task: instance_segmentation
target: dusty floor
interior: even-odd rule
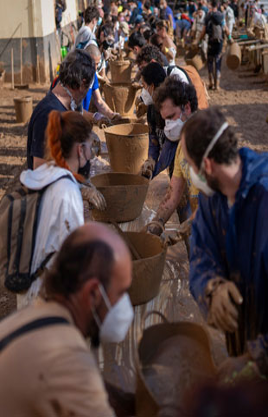
[[[268,151],[268,143],[267,139],[268,125],[265,120],[268,113],[268,86],[264,83],[264,79],[261,75],[253,76],[253,69],[245,66],[241,67],[237,72],[232,72],[226,68],[225,63],[223,63],[223,70],[221,82],[221,90],[218,92],[209,92],[210,96],[210,105],[217,105],[225,113],[229,123],[235,127],[242,146],[248,146],[259,151]],[[0,90],[0,199],[6,191],[13,190],[17,183],[19,174],[26,164],[27,125],[17,124],[14,111],[13,98],[20,96],[32,96],[34,106],[44,96],[49,86],[41,86],[31,85],[29,90],[19,90],[11,91],[9,84]],[[15,297],[6,292],[0,283],[0,319],[15,308]],[[149,191],[148,203],[157,192],[159,200],[165,191],[167,185],[166,180],[159,178],[159,181],[153,181]],[[206,70],[202,69],[201,74],[207,82]]]

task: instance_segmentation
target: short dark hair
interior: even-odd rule
[[[212,0],[211,3],[212,8],[218,7],[218,0]]]
[[[45,288],[45,292],[48,297],[58,294],[62,295],[66,298],[80,290],[84,283],[94,277],[99,279],[99,280],[106,290],[109,286],[115,260],[112,248],[106,243],[100,240],[83,241],[79,241],[80,233],[79,229],[68,236],[64,242],[58,254],[52,267],[46,274],[44,282]]]
[[[151,63],[150,63],[142,70],[141,75],[144,79],[146,83],[146,84],[151,85],[153,84],[155,88],[157,87],[165,81],[166,75],[165,71],[160,64],[156,63],[157,62],[153,62]]]
[[[91,5],[85,10],[84,14],[85,24],[89,24],[95,17],[95,19],[99,19],[100,16],[99,11],[97,7]]]
[[[201,166],[202,159],[209,144],[226,120],[222,113],[216,108],[208,108],[210,109],[200,110],[187,121],[183,127],[182,132],[185,138],[186,147],[190,157],[192,158],[198,168]],[[208,157],[215,160],[219,164],[229,164],[236,160],[238,153],[238,141],[232,128],[229,126],[222,134],[208,155]]]
[[[162,41],[160,37],[157,33],[156,33],[152,35],[150,39],[150,43],[154,46],[158,48],[160,51]]]
[[[156,46],[152,45],[144,45],[141,50],[137,56],[136,61],[137,65],[139,65],[143,62],[149,63],[153,60],[160,64],[162,67],[164,63],[162,56],[159,49]]]
[[[139,32],[135,32],[131,34],[129,38],[128,45],[129,48],[134,49],[135,46],[141,47],[142,48],[145,44],[146,46],[146,40],[143,35]]]
[[[176,75],[173,75],[166,78],[164,83],[159,87],[155,90],[154,99],[156,108],[160,111],[163,102],[167,99],[171,99],[175,106],[185,106],[189,101],[192,113],[196,111],[198,106],[196,91],[194,86],[180,81]]]
[[[93,80],[95,72],[95,65],[94,61],[86,51],[77,49],[69,53],[61,64],[59,74],[59,79],[62,84],[67,86],[73,89],[78,89],[84,81],[85,86],[89,87]]]
[[[158,20],[156,23],[156,28],[165,28],[166,30],[167,32],[168,30],[168,25],[167,21],[163,20]]]

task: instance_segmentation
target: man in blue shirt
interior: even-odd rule
[[[169,7],[166,0],[161,0],[160,3],[160,9],[163,9],[164,13],[164,17],[163,15],[164,20],[170,21],[170,23],[174,30],[176,29],[176,22],[173,13],[172,9]]]
[[[213,108],[197,112],[183,127],[181,139],[183,152],[190,166],[192,179],[196,187],[200,189],[199,205],[192,229],[190,268],[190,290],[209,324],[225,332],[228,352],[233,358],[229,358],[222,366],[222,376],[230,376],[234,371],[238,373],[250,369],[252,373],[268,376],[268,305],[267,301],[268,275],[268,154],[258,154],[246,148],[237,149],[237,138],[221,113]]]

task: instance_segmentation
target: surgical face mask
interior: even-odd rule
[[[97,26],[100,26],[102,22],[102,18],[100,16],[98,19]]]
[[[201,177],[198,173],[197,175],[191,166],[190,167],[190,174],[192,181],[193,185],[199,190],[202,191],[205,195],[209,197],[213,195],[214,194],[214,190],[209,187],[206,180],[203,175]]]
[[[152,97],[148,91],[144,88],[143,88],[141,93],[141,97],[145,105],[148,106],[153,104],[153,100]]]
[[[70,97],[71,99],[70,105],[70,109],[73,111],[79,111],[82,115],[83,113],[83,111],[82,100],[81,103],[77,104],[72,94],[68,88],[61,83],[60,83],[61,85]]]
[[[103,320],[102,324],[96,312],[93,309],[93,315],[96,322],[100,330],[100,338],[102,342],[120,343],[124,340],[128,331],[134,316],[133,309],[130,300],[129,295],[125,294],[112,306],[108,297],[102,285],[100,285],[99,288],[107,308],[108,312],[105,317],[104,322]]]
[[[202,158],[200,169],[198,174],[197,175],[191,166],[190,169],[190,174],[193,184],[206,195],[209,197],[213,195],[216,192],[210,187],[209,186],[205,177],[205,172],[204,161],[207,157],[215,145],[216,143],[223,133],[228,127],[229,126],[227,122],[225,122],[220,128],[215,135],[208,146]]]
[[[165,122],[164,132],[166,136],[170,141],[174,142],[179,141],[182,128],[184,124],[180,117],[179,119],[175,120],[170,120],[166,119]]]

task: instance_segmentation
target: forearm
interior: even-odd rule
[[[93,98],[94,103],[97,108],[98,112],[102,113],[102,114],[110,119],[114,116],[114,113],[108,106],[104,101],[102,98],[98,100],[96,100]]]
[[[159,207],[157,211],[157,218],[161,219],[163,221],[164,225],[169,219],[178,206],[181,198],[183,194],[185,187],[185,181],[183,178],[179,178],[173,177],[170,184],[166,194]]]

